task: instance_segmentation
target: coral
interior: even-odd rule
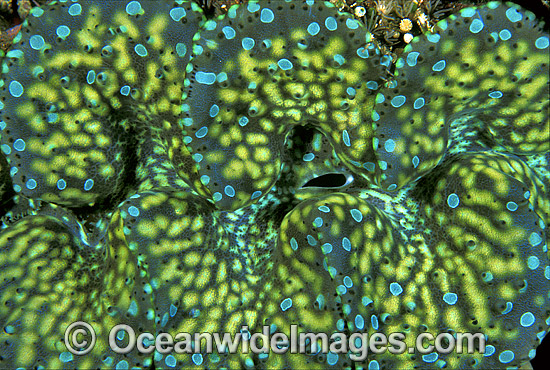
[[[2,62],[0,85],[1,197],[6,209],[0,234],[0,367],[49,368],[396,368],[490,368],[518,366],[530,360],[548,330],[550,311],[550,270],[547,235],[550,183],[548,121],[548,38],[533,14],[515,5],[492,2],[485,6],[466,8],[435,25],[432,31],[413,39],[396,62],[378,48],[363,24],[326,1],[253,1],[229,8],[226,15],[207,20],[199,6],[189,0],[100,2],[58,1],[32,10]],[[269,333],[386,334],[403,332],[406,347],[414,347],[417,335],[446,333],[447,345],[463,332],[482,332],[486,339],[485,353],[439,353],[383,352],[361,357],[349,343],[330,343],[330,351],[321,351],[308,342],[308,354],[198,351],[186,340],[178,353],[114,353],[108,342],[110,328],[125,323],[139,333],[237,333],[245,338],[268,327]],[[87,321],[98,335],[95,347],[87,355],[74,355],[65,347],[65,329],[74,321]],[[417,10],[396,0],[397,24]],[[132,338],[116,333],[117,345],[126,346]]]

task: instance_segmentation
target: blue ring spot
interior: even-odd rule
[[[65,38],[70,35],[71,31],[70,28],[64,25],[62,25],[58,27],[57,26],[56,33],[59,37],[64,39]]]
[[[205,185],[208,185],[210,181],[210,177],[207,175],[202,175],[200,179],[201,183]]]
[[[346,237],[345,236],[342,240],[342,245],[343,249],[344,249],[349,252],[350,250],[351,252],[351,241]]]
[[[427,363],[431,363],[435,362],[438,358],[438,354],[435,352],[433,352],[422,356],[423,361]]]
[[[390,291],[392,294],[392,295],[396,296],[400,295],[403,291],[403,289],[399,283],[395,282],[394,282],[390,284]]]
[[[538,246],[542,241],[542,239],[538,233],[534,232],[530,234],[529,241],[532,246]]]
[[[177,361],[173,355],[168,355],[165,360],[166,365],[170,367],[175,367],[177,363]]]
[[[262,194],[262,192],[260,191],[255,191],[253,194],[252,192],[251,199],[255,199],[260,197]]]
[[[370,58],[369,57],[369,52],[367,48],[365,47],[359,47],[356,52],[358,56],[364,59]]]
[[[216,74],[214,73],[209,73],[200,71],[196,73],[195,78],[198,83],[209,85],[213,84],[216,80]]]
[[[443,299],[447,304],[452,305],[456,304],[458,298],[457,294],[453,293],[446,293],[443,297]]]
[[[500,91],[494,91],[488,94],[488,96],[492,98],[498,99],[502,97],[503,95],[504,94]]]
[[[187,46],[183,43],[177,43],[176,46],[176,53],[177,53],[179,57],[184,57],[186,54],[187,50]]]
[[[328,243],[326,243],[321,246],[321,248],[324,255],[328,254],[332,252],[333,248],[332,244]],[[321,221],[322,223],[322,220]]]
[[[523,19],[523,15],[516,9],[514,8],[510,8],[506,10],[506,17],[513,23],[517,22]]]
[[[215,104],[213,104],[210,109],[209,112],[210,117],[214,118],[215,117],[218,115],[219,111],[219,106]]]
[[[494,346],[490,345],[489,345],[485,347],[485,350],[484,357],[488,357],[494,354],[496,350]]]
[[[24,89],[22,85],[22,84],[17,81],[13,80],[15,81],[10,82],[9,86],[9,90],[10,94],[14,97],[19,97],[24,93]]]
[[[74,4],[70,6],[68,10],[69,15],[74,16],[80,15],[82,10],[82,8],[80,4]],[[32,10],[37,9],[39,8],[35,8]]]
[[[195,365],[201,365],[203,362],[203,358],[202,354],[198,353],[196,353],[192,355],[192,360]]]
[[[32,179],[29,179],[26,183],[26,187],[31,190],[35,189],[37,187],[37,183],[36,180]]]
[[[34,35],[30,37],[29,42],[30,47],[35,50],[39,50],[41,49],[45,46],[45,42],[43,37],[39,35]]]
[[[406,97],[403,95],[399,95],[392,98],[391,103],[392,106],[396,108],[398,108],[402,106],[406,101]]]
[[[6,144],[2,144],[1,147],[2,150],[4,154],[9,155],[11,152],[11,147]]]
[[[266,23],[271,23],[274,19],[274,14],[272,10],[268,8],[263,8],[265,9],[262,9],[260,17],[261,22]]]
[[[254,39],[253,39],[249,37],[244,37],[242,41],[242,47],[246,50],[250,50],[254,47],[255,43]]]
[[[224,188],[224,190],[225,194],[230,197],[234,197],[235,195],[235,190],[232,186],[228,185]]]
[[[437,43],[439,42],[441,37],[440,36],[439,34],[427,34],[426,37],[429,42],[433,43]]]
[[[348,28],[353,30],[358,28],[359,27],[359,23],[358,21],[354,19],[348,18],[346,21],[346,25]]]
[[[293,64],[287,59],[283,58],[284,59],[280,59],[277,63],[279,67],[283,70],[289,70],[293,68]]]
[[[354,321],[357,329],[362,330],[364,327],[364,321],[363,317],[359,314],[357,314]]]
[[[248,4],[247,8],[250,13],[253,13],[257,11],[262,7],[256,3],[248,3]]]
[[[213,200],[216,202],[220,201],[222,198],[223,197],[221,193],[219,192],[215,192],[213,195]]]
[[[127,14],[132,15],[132,16],[138,14],[142,9],[141,4],[137,1],[132,1],[127,4],[126,9]]]
[[[140,214],[140,212],[138,208],[134,206],[130,206],[128,209],[128,213],[132,216],[134,217],[138,217]]]
[[[475,8],[470,7],[468,8],[462,9],[460,12],[460,14],[462,17],[469,18],[475,15],[476,13],[476,12]]]
[[[378,330],[379,324],[378,319],[376,315],[372,315],[371,318],[371,325],[373,329]]]
[[[415,100],[413,104],[414,109],[418,109],[422,108],[425,104],[425,99],[421,97]]]
[[[291,248],[295,251],[298,249],[298,245],[297,242],[293,236],[290,241]]]
[[[327,17],[325,20],[325,24],[326,28],[330,31],[335,31],[337,28],[338,27],[336,19],[333,17]]]
[[[246,126],[249,122],[249,120],[246,116],[242,116],[239,120],[239,125],[242,127]]]
[[[316,246],[317,244],[317,240],[312,236],[308,234],[307,237],[308,244],[312,246]]]
[[[18,151],[24,151],[26,146],[26,145],[25,141],[21,139],[17,139],[13,144],[13,148]]]
[[[360,222],[362,221],[363,217],[362,212],[357,209],[351,209],[350,212],[354,220],[359,223]]]
[[[121,87],[120,92],[122,95],[127,96],[129,95],[131,90],[130,86],[126,85]]]
[[[509,211],[513,211],[512,212],[517,210],[518,208],[518,207],[517,203],[516,203],[512,201],[508,202],[506,206]]]
[[[436,72],[439,72],[445,69],[446,65],[446,61],[445,60],[441,60],[437,62],[432,66],[432,70]]]
[[[502,352],[501,352],[499,356],[499,361],[502,363],[509,363],[513,361],[515,357],[515,353],[509,350],[507,350]]]
[[[507,29],[504,29],[499,32],[499,36],[501,40],[505,41],[509,40],[512,36],[511,32]]]
[[[454,209],[455,208],[459,205],[460,201],[460,200],[457,194],[453,193],[452,193],[448,196],[447,201],[447,203],[449,207]]]
[[[293,303],[291,298],[286,298],[281,302],[280,306],[283,312],[291,308]]]
[[[406,60],[408,65],[412,67],[416,65],[417,64],[417,60],[420,54],[419,52],[410,52],[407,56]]]
[[[135,51],[139,56],[143,57],[147,56],[148,52],[145,46],[141,44],[137,44],[134,48]]]
[[[59,179],[56,184],[58,189],[60,190],[64,190],[66,187],[66,183],[64,179]]]
[[[203,126],[196,132],[195,136],[198,138],[202,138],[207,135],[208,131],[208,127],[204,126]]]
[[[318,210],[324,213],[328,213],[330,212],[330,208],[326,206],[322,205],[324,206],[320,206],[319,205]]]
[[[527,264],[529,268],[529,269],[534,270],[538,268],[540,264],[540,260],[535,256],[529,256],[527,260]]]
[[[303,160],[307,162],[312,161],[315,157],[316,156],[312,153],[306,153],[305,155],[304,153]]]
[[[342,137],[343,141],[346,146],[350,147],[351,144],[349,134],[347,130],[345,129],[344,128],[342,135]]]
[[[235,38],[236,34],[236,31],[230,26],[224,26],[222,29],[222,31],[227,39],[231,40],[231,39]]]
[[[546,36],[541,36],[535,41],[535,45],[537,49],[543,49],[548,48],[548,47],[550,43],[549,38]]]
[[[374,90],[378,89],[378,83],[375,81],[369,81],[366,83],[366,87],[369,89]]]
[[[65,363],[69,362],[73,360],[73,354],[69,352],[63,352],[59,355],[59,359],[64,363]]]
[[[186,11],[184,8],[180,7],[174,7],[176,8],[171,9],[169,13],[171,18],[175,21],[178,22],[184,17],[186,16]]]
[[[335,353],[331,352],[330,351],[327,355],[326,360],[327,358],[327,363],[332,366],[336,364],[338,361],[339,355]]]
[[[84,190],[87,191],[91,190],[94,184],[94,180],[92,179],[87,179],[84,184]]]
[[[526,312],[521,316],[520,321],[521,325],[524,327],[528,327],[532,326],[535,322],[536,320],[534,315],[530,312]]]
[[[96,74],[94,70],[89,70],[86,77],[86,80],[88,84],[92,84],[94,83],[96,78]]]
[[[320,27],[318,23],[317,22],[313,22],[309,24],[307,28],[307,32],[312,36],[313,36],[317,35],[320,31]]]
[[[387,139],[384,145],[385,150],[390,153],[394,151],[396,146],[396,144],[394,140],[390,139]]]

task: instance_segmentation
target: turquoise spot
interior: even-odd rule
[[[274,19],[274,14],[272,10],[267,8],[263,8],[261,12],[260,17],[261,22],[266,23],[271,23]]]
[[[397,188],[397,184],[393,184],[389,185],[387,189],[390,191],[392,191],[396,189]]]
[[[364,321],[363,317],[359,314],[357,314],[354,321],[357,329],[362,330],[364,327]]]
[[[323,254],[328,254],[332,252],[333,251],[333,247],[332,244],[328,243],[326,243],[321,246],[321,251],[322,249]]]
[[[127,96],[130,94],[130,86],[126,85],[121,87],[120,92],[122,95]]]
[[[534,270],[538,268],[540,264],[540,260],[535,256],[529,256],[527,260],[527,264],[529,268],[529,269]]]
[[[201,183],[205,185],[208,185],[210,181],[210,177],[207,175],[202,175],[200,179]]]
[[[387,139],[384,145],[385,150],[390,153],[394,151],[396,146],[396,144],[394,140],[390,139]]]
[[[515,202],[511,201],[509,202],[508,202],[506,206],[509,211],[513,211],[512,212],[517,210],[518,209],[518,205]]]
[[[251,199],[255,199],[260,197],[262,195],[261,191],[256,191],[251,195]]]
[[[94,184],[94,180],[92,179],[87,179],[84,184],[84,190],[87,191],[91,190]]]
[[[396,283],[398,282],[394,282],[390,284],[390,291],[392,294],[392,295],[396,296],[400,295],[403,291],[403,289],[400,284]]]
[[[373,172],[375,169],[375,164],[371,162],[365,162],[363,165],[363,167],[369,171],[369,172]]]
[[[195,161],[195,162],[200,163],[203,159],[203,155],[199,153],[194,153],[192,156]]]
[[[244,37],[242,41],[242,47],[246,50],[250,50],[254,47],[255,43],[254,39],[248,37]]]
[[[317,35],[320,31],[320,27],[318,23],[317,22],[313,22],[309,24],[307,28],[307,32],[312,36],[313,36]]]
[[[64,190],[66,188],[66,184],[65,180],[61,179],[59,179],[56,184],[57,188],[60,190]]]
[[[31,9],[30,14],[34,15],[33,16],[38,18],[43,15],[44,11],[42,8],[36,7]]]
[[[432,66],[432,69],[433,71],[438,72],[444,70],[446,66],[446,62],[445,60],[441,60],[437,62]]]
[[[24,90],[22,84],[17,81],[11,81],[9,85],[9,89],[8,87],[10,94],[14,97],[19,97],[23,94]]]
[[[145,46],[141,44],[137,44],[134,48],[135,51],[139,56],[143,57],[147,56],[148,52]]]
[[[423,361],[427,363],[431,363],[435,362],[438,358],[438,354],[435,352],[433,352],[422,356]]]
[[[414,109],[418,109],[422,108],[425,104],[425,99],[421,97],[415,100],[413,105]]]
[[[385,161],[379,161],[379,165],[382,170],[385,171],[387,168],[387,162]]]
[[[220,201],[222,198],[223,197],[221,193],[219,192],[215,192],[213,195],[213,200],[216,202]]]
[[[247,8],[249,12],[253,13],[257,11],[262,7],[256,3],[248,3],[248,4]]]
[[[460,13],[461,16],[464,17],[469,18],[475,15],[476,13],[476,12],[475,8],[473,8],[469,7],[471,8],[466,8],[461,10]]]
[[[412,163],[415,169],[416,168],[417,168],[419,164],[419,158],[418,156],[414,156],[412,159]]]
[[[235,38],[236,34],[236,31],[230,26],[226,26],[222,28],[222,31],[227,39],[231,40],[231,39]]]
[[[118,362],[115,368],[115,370],[127,370],[129,369],[129,365],[127,361],[125,360],[121,360],[123,361]]]
[[[351,244],[350,240],[346,237],[345,236],[342,240],[342,245],[343,249],[349,252],[350,250],[351,252]]]
[[[494,346],[490,345],[487,345],[485,348],[485,350],[484,357],[488,357],[494,354],[496,350]]]
[[[315,157],[316,156],[312,153],[306,153],[305,155],[304,153],[303,160],[307,162],[312,161]]]
[[[138,208],[134,206],[130,206],[128,209],[128,213],[132,216],[134,217],[138,217],[140,214],[140,212]]]
[[[175,21],[178,22],[184,17],[186,16],[186,11],[184,8],[180,7],[174,7],[176,8],[171,9],[169,13],[171,18]]]
[[[447,201],[448,206],[454,209],[455,208],[459,205],[460,201],[459,196],[454,193],[452,193],[448,196]]]
[[[280,306],[283,312],[287,310],[292,307],[292,299],[290,298],[286,298],[281,302]]]
[[[235,195],[235,190],[232,186],[228,185],[224,188],[224,190],[225,194],[230,197],[234,197]]]
[[[402,95],[399,95],[392,98],[391,103],[392,106],[396,108],[398,108],[402,106],[406,101],[406,97]]]
[[[317,244],[317,240],[312,236],[308,234],[307,237],[308,244],[311,246],[316,246]]]
[[[484,23],[479,19],[474,19],[470,25],[469,29],[470,31],[471,32],[475,34],[479,33],[484,27]]]
[[[524,327],[528,327],[532,326],[535,322],[536,320],[534,315],[530,312],[526,312],[521,316],[520,321],[521,325]]]
[[[369,58],[369,52],[367,48],[365,47],[361,47],[357,49],[357,55],[362,58],[365,59]]]
[[[529,241],[532,246],[538,246],[542,241],[542,239],[538,233],[534,232],[530,234]]]
[[[137,1],[132,1],[127,4],[126,9],[127,14],[132,15],[132,16],[138,14],[142,9],[141,4]]]
[[[9,145],[3,144],[2,143],[1,148],[4,153],[4,154],[9,155],[11,152],[11,147],[7,146]]]
[[[68,352],[63,352],[59,355],[59,359],[64,363],[65,363],[69,362],[73,360],[73,356],[72,353]]]
[[[341,66],[345,63],[345,59],[342,55],[338,54],[337,54],[332,58]]]
[[[504,315],[510,312],[513,308],[513,303],[511,302],[506,302],[506,309],[501,313]]]
[[[419,52],[410,52],[407,56],[406,60],[408,65],[412,67],[416,65],[417,63],[417,59],[420,54]]]
[[[504,94],[500,91],[494,91],[488,94],[488,96],[492,98],[498,99],[502,97],[503,95]]]
[[[214,118],[215,117],[218,115],[219,111],[219,106],[215,104],[213,104],[210,109],[209,112],[210,117]]]
[[[354,97],[356,94],[356,90],[354,88],[350,87],[349,86],[346,90],[347,94],[352,97]]]
[[[133,299],[129,307],[127,312],[132,316],[136,316],[138,312],[138,308],[137,304]]]
[[[499,32],[499,36],[501,40],[505,41],[509,40],[512,36],[511,32],[509,30],[505,29],[504,29]]]
[[[246,116],[242,116],[239,120],[239,125],[243,127],[247,125],[249,121],[249,120]]]
[[[359,23],[358,21],[354,19],[348,18],[346,21],[346,26],[350,29],[357,29],[359,27]]]
[[[25,141],[21,139],[17,139],[13,144],[13,148],[18,151],[24,151],[26,146],[26,145]]]
[[[202,354],[198,353],[196,353],[192,355],[192,360],[195,365],[201,365],[203,362],[203,358]]]
[[[429,42],[434,43],[438,43],[440,40],[440,35],[438,34],[427,34],[426,37]]]
[[[35,189],[37,187],[37,183],[36,180],[32,179],[29,179],[26,183],[26,187],[31,190]]]
[[[196,73],[195,77],[198,83],[209,85],[213,84],[216,80],[216,74],[214,73],[209,73],[200,71]]]
[[[166,365],[170,367],[175,367],[177,363],[177,362],[174,356],[172,355],[168,355],[165,360]]]
[[[284,59],[280,59],[277,63],[279,67],[283,70],[289,70],[293,68],[293,64],[287,59],[283,58]]]
[[[345,145],[349,147],[350,147],[351,143],[350,142],[350,138],[348,133],[346,129],[344,129],[342,134],[342,138]]]
[[[506,17],[513,23],[517,22],[521,20],[522,20],[523,16],[517,9],[513,8],[510,8],[506,10]]]
[[[45,42],[42,36],[38,35],[34,35],[30,37],[29,42],[30,47],[35,50],[39,50],[41,49],[45,46]]]
[[[453,293],[446,293],[443,297],[443,299],[447,304],[452,305],[456,304],[458,298],[457,294]]]
[[[15,328],[11,325],[7,325],[4,329],[4,331],[8,334],[13,334],[15,330]]]
[[[352,279],[348,276],[345,276],[343,280],[344,285],[348,288],[349,288],[353,287],[353,283]]]
[[[94,83],[96,78],[96,74],[94,70],[89,70],[86,77],[86,80],[88,84],[92,84]]]
[[[206,126],[202,126],[196,133],[195,136],[198,138],[202,138],[206,136],[208,132],[208,128]]]
[[[527,199],[531,198],[530,197],[530,191],[526,191],[524,194],[524,198]]]
[[[369,304],[374,303],[372,302],[374,301],[369,298],[365,296],[363,296],[361,301],[364,306],[368,306]],[[371,320],[372,322],[372,317]]]
[[[501,352],[499,356],[499,361],[504,364],[512,362],[514,360],[515,356],[514,352],[510,351],[511,350],[507,350],[502,352]]]
[[[170,307],[170,312],[169,312],[171,317],[174,317],[178,310],[178,309],[175,305],[171,304]]]
[[[376,315],[372,315],[371,318],[371,325],[374,330],[378,330],[379,324],[378,319]]]
[[[544,49],[549,47],[550,42],[548,37],[546,36],[541,36],[535,41],[535,45],[537,49]]]
[[[298,244],[294,237],[292,237],[290,241],[291,248],[295,251],[298,249]]]
[[[70,28],[64,25],[60,25],[62,26],[58,26],[56,30],[56,34],[61,38],[65,38],[70,35],[71,31]]]
[[[368,370],[380,370],[380,366],[378,362],[379,361],[373,360],[369,361]]]
[[[23,57],[24,53],[20,50],[11,50],[6,53],[6,57],[11,58],[18,58],[16,59]],[[39,9],[37,8],[32,8],[35,9]],[[40,71],[43,72],[43,69]],[[42,67],[38,67],[36,68],[40,68]]]
[[[482,274],[482,278],[484,282],[488,282],[492,281],[494,277],[493,276],[491,272],[486,272],[483,276]]]
[[[356,222],[361,222],[363,218],[363,216],[361,212],[357,209],[351,209],[350,212],[353,218]]]
[[[81,14],[82,12],[82,6],[79,4],[74,4],[69,7],[69,14],[73,16],[73,17]],[[35,8],[33,10],[37,9],[39,8]]]
[[[183,43],[177,43],[176,46],[176,53],[177,53],[179,57],[184,57],[186,54],[187,50],[187,46]]]
[[[333,17],[327,17],[325,20],[325,24],[326,28],[330,31],[335,31],[337,28],[338,27],[336,19]]]

